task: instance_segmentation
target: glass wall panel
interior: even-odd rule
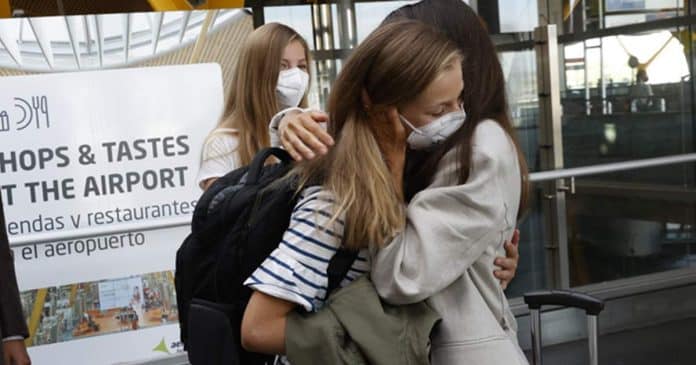
[[[562,45],[563,52],[561,63],[564,82],[562,95],[563,115],[563,143],[565,167],[589,166],[690,153],[694,151],[693,82],[691,78],[692,56],[691,32],[686,28],[670,28],[591,39],[578,43]],[[567,196],[568,235],[571,285],[576,286],[693,266],[694,231],[694,164],[684,164],[618,172],[577,179],[577,194]]]
[[[568,235],[571,287],[684,268],[696,268],[696,231],[695,226],[696,190],[691,186],[679,187],[661,184],[648,184],[636,182],[617,182],[609,176],[598,176],[578,179],[576,183],[577,194],[567,196]],[[653,168],[625,173],[630,175],[659,176],[670,168],[677,175],[693,172],[693,165],[675,165],[669,167]]]
[[[690,44],[681,29],[665,29],[639,34],[622,35],[593,39],[563,46],[566,55],[562,61],[565,83],[562,95],[563,113],[563,134],[565,167],[575,167],[686,153],[694,151],[692,99],[689,58]],[[611,175],[617,180],[636,180],[677,184],[693,184],[693,178],[684,179],[682,175],[677,176],[668,168],[658,176],[640,171]]]
[[[402,6],[418,2],[413,0],[409,1],[382,1],[363,3],[356,3],[355,6],[356,10],[357,30],[358,42],[360,42],[370,34],[386,17],[391,12]]]
[[[500,31],[503,33],[524,32],[532,30],[539,25],[538,18],[538,0],[498,0],[499,8]],[[486,0],[478,0],[482,1]]]
[[[513,52],[504,52],[500,54],[501,63],[506,80],[508,99],[513,124],[531,170],[535,171],[539,169],[538,139],[539,127],[538,119],[539,115],[539,104],[537,82],[536,54],[532,49]],[[520,227],[521,235],[520,251],[521,255],[517,276],[508,289],[507,294],[512,297],[521,295],[527,291],[546,287],[546,279],[547,275],[544,245],[543,217],[541,207],[541,193],[535,189],[531,196],[530,208]]]

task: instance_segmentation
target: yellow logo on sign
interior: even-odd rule
[[[167,354],[171,354],[165,342],[164,338],[162,338],[161,342],[152,350],[155,352],[162,352]]]

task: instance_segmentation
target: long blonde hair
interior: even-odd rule
[[[277,100],[276,90],[280,69],[281,58],[285,49],[291,42],[296,41],[300,42],[304,48],[307,65],[311,63],[309,49],[305,40],[295,31],[291,28],[279,23],[268,23],[256,29],[246,40],[239,57],[227,100],[224,113],[216,128],[212,131],[208,138],[219,132],[229,132],[229,129],[236,129],[239,139],[237,151],[238,161],[241,165],[248,165],[260,149],[270,146],[268,124],[273,116],[280,111],[280,106]],[[300,103],[300,107],[307,107],[307,98],[306,93]]]
[[[290,176],[299,176],[300,186],[304,186],[308,181],[321,180],[325,189],[332,193],[337,203],[333,219],[337,219],[340,214],[345,214],[344,246],[353,249],[358,249],[373,245],[382,246],[404,227],[405,220],[402,193],[396,189],[375,135],[388,126],[384,118],[378,116],[389,106],[401,106],[416,99],[447,67],[460,67],[462,57],[456,45],[435,29],[420,22],[403,21],[379,27],[358,46],[344,66],[333,87],[329,104],[329,132],[337,142],[328,154],[315,160],[300,164]],[[370,101],[369,107],[362,103],[366,96]]]

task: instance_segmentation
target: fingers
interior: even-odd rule
[[[309,148],[313,153],[322,155],[328,153],[328,147],[318,139],[316,135],[320,133],[326,133],[315,123],[311,121],[311,124],[300,127],[294,127],[293,125],[295,135],[301,140],[305,147]],[[303,123],[307,123],[305,120]]]
[[[301,157],[301,159],[308,160],[313,160],[316,156],[315,152],[308,146],[303,139],[294,132],[290,131],[286,132],[289,143],[292,147]]]
[[[334,141],[332,137],[319,125],[320,122],[324,122],[329,118],[324,113],[315,113],[310,114],[312,119],[303,119],[303,124],[306,130],[309,132],[321,143],[322,147],[326,148],[334,145]],[[321,118],[316,118],[320,116],[324,116]]]
[[[278,128],[278,132],[280,139],[281,144],[284,149],[291,155],[294,160],[299,161],[303,160],[301,154],[297,151],[293,145],[289,136],[288,129],[287,127],[291,120],[295,120],[299,113],[295,112],[290,112],[283,117],[280,122]]]
[[[516,262],[519,261],[519,246],[510,242],[506,242],[504,246],[507,258],[515,260]]]
[[[291,156],[295,161],[302,161],[303,159],[302,155],[298,152],[296,150],[294,146],[289,140],[286,134],[282,134],[284,135],[281,135],[281,142],[284,148]]]
[[[297,161],[310,160],[316,157],[315,154],[304,142],[297,134],[294,127],[298,122],[295,118],[294,120],[289,121],[285,129],[282,130],[281,135],[281,142],[288,153]]]
[[[494,272],[494,276],[498,279],[502,281],[506,281],[509,282],[515,277],[515,273],[514,271],[506,270],[497,270],[495,271]]]
[[[317,155],[322,155],[328,153],[328,148],[334,144],[333,139],[323,129],[318,123],[325,121],[329,118],[325,113],[317,112],[307,112],[289,116],[281,122],[281,141],[283,145],[293,158],[298,161],[315,159]]]
[[[310,111],[308,114],[311,118],[313,120],[317,123],[324,123],[328,122],[329,117],[326,113],[319,111]]]
[[[511,242],[514,245],[519,245],[520,237],[520,233],[519,229],[515,229]]]
[[[494,262],[500,269],[494,271],[494,276],[500,280],[502,289],[506,289],[508,285],[513,279],[515,277],[518,261],[517,259],[510,258],[506,258],[498,257]],[[506,245],[510,245],[512,247],[516,247],[511,244],[507,243]]]
[[[497,257],[495,261],[495,265],[502,271],[510,271],[514,274],[517,268],[518,262],[517,260],[510,258]]]
[[[400,117],[397,108],[394,106],[392,106],[387,109],[387,116],[388,120],[392,127],[395,134],[394,136],[397,140],[401,141],[405,141],[407,137],[406,129],[403,124]]]
[[[514,277],[514,273],[509,271],[497,270],[499,271],[494,271],[494,275],[500,282],[500,284],[503,290],[505,290]]]

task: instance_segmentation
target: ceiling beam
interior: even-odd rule
[[[16,33],[13,33],[19,26],[20,19],[5,19],[0,22],[0,43],[18,67],[22,67],[21,53],[17,41],[16,37]]]
[[[26,18],[35,37],[41,51],[50,69],[54,69],[54,57],[53,52],[51,47],[50,34],[51,34],[50,27],[46,22],[46,18],[33,18],[30,17]]]
[[[191,16],[192,12],[190,11],[185,11],[182,19],[181,20],[181,27],[179,33],[179,43],[183,42],[183,39],[185,35]]]
[[[157,48],[160,37],[162,25],[163,25],[164,13],[160,12],[156,12],[151,14],[152,32],[152,37],[151,41],[152,45],[152,54],[156,53]]]
[[[103,15],[94,15],[95,26],[97,34],[97,42],[99,57],[99,66],[102,67],[104,66],[104,56],[105,52],[104,47],[104,33],[101,19]]]
[[[123,41],[124,55],[124,63],[128,63],[129,57],[129,52],[131,41],[131,14],[122,14],[121,19],[122,17],[123,31],[123,37],[124,43]]]
[[[84,21],[82,16],[64,16],[71,46],[76,64],[77,64],[78,69],[82,69],[81,63],[81,59],[80,55],[81,53],[79,41],[76,35],[80,33],[80,28],[82,25],[82,21]]]

